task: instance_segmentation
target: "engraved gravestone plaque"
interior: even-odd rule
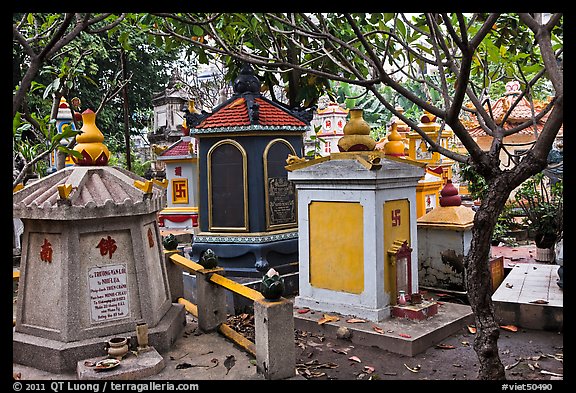
[[[129,317],[129,307],[126,265],[122,264],[118,265],[109,265],[91,268],[88,272],[91,312],[91,322],[97,323]]]
[[[295,200],[294,196],[295,192],[294,185],[287,178],[281,177],[277,177],[273,178],[268,178],[268,206],[270,213],[270,226],[295,223],[296,219],[295,208]]]
[[[277,142],[270,145],[266,157],[266,193],[268,228],[296,225],[296,206],[295,189],[294,185],[287,177],[287,172],[285,168],[286,163],[285,161],[289,154],[294,154],[294,152],[288,144],[283,142]]]

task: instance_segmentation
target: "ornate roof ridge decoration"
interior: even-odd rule
[[[213,133],[222,133],[269,130],[296,131],[308,131],[315,107],[307,109],[297,108],[290,109],[263,96],[260,92],[260,81],[249,64],[244,64],[233,84],[234,92],[230,98],[214,108],[212,113],[205,112],[201,114],[186,113],[185,118],[190,130],[190,135],[201,135]]]
[[[501,97],[494,101],[489,101],[495,122],[500,124],[511,106],[516,100],[521,92],[519,81],[511,81],[506,84],[506,90]],[[503,126],[503,130],[508,130],[520,124],[530,120],[532,117],[532,109],[529,100],[524,96],[518,103],[511,112]],[[475,114],[471,114],[469,119],[460,119],[470,134],[475,137],[487,135],[479,124]],[[538,115],[551,100],[533,100],[534,110],[534,114]],[[549,111],[537,122],[536,127],[540,133],[549,116]],[[530,135],[534,133],[533,126],[529,126],[519,132],[520,135]],[[563,135],[563,126],[562,124],[558,135]],[[484,104],[484,109],[488,112],[488,104]],[[467,103],[466,107],[472,107],[472,103]]]
[[[325,108],[321,109],[317,109],[317,115],[334,114],[346,114],[346,116],[349,112],[349,109],[345,108],[343,108],[336,102],[332,101],[328,103],[328,104]]]

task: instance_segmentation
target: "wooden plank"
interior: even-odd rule
[[[205,268],[203,266],[188,259],[178,254],[174,254],[169,257],[172,262],[181,267],[185,269],[191,273],[195,274],[197,270],[201,270]]]
[[[193,316],[197,318],[198,316],[198,310],[197,305],[192,303],[186,299],[182,298],[178,298],[178,303],[184,305],[186,311],[193,315]]]
[[[231,328],[230,326],[224,323],[221,323],[218,329],[220,333],[231,340],[251,354],[252,356],[256,357],[256,351],[255,344],[251,341]]]
[[[242,296],[255,301],[263,298],[263,296],[260,292],[236,282],[232,280],[218,274],[214,274],[208,279],[212,282],[221,286]]]

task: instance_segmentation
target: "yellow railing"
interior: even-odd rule
[[[214,273],[209,275],[209,281],[224,288],[253,301],[260,300],[264,298],[260,292],[236,282],[217,273]],[[227,323],[221,323],[218,327],[219,332],[255,357],[256,355],[255,343],[251,341],[233,329]],[[188,259],[180,254],[175,253],[168,256],[170,261],[188,272],[195,275],[197,271],[206,269],[203,266]],[[185,299],[180,297],[177,302],[182,304],[189,313],[198,318],[198,309],[196,305]]]

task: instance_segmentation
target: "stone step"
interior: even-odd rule
[[[294,310],[295,328],[318,334],[322,334],[332,337],[337,337],[337,332],[340,327],[347,327],[352,333],[350,339],[352,343],[365,346],[374,346],[387,351],[412,357],[439,343],[446,338],[455,333],[467,325],[475,322],[470,306],[444,302],[439,302],[438,312],[434,316],[424,320],[417,320],[396,317],[377,322],[349,323],[345,321],[354,317],[341,315],[336,313],[328,313],[312,310],[303,314],[298,312],[298,308]],[[319,324],[318,322],[326,314],[337,316],[339,320]]]

